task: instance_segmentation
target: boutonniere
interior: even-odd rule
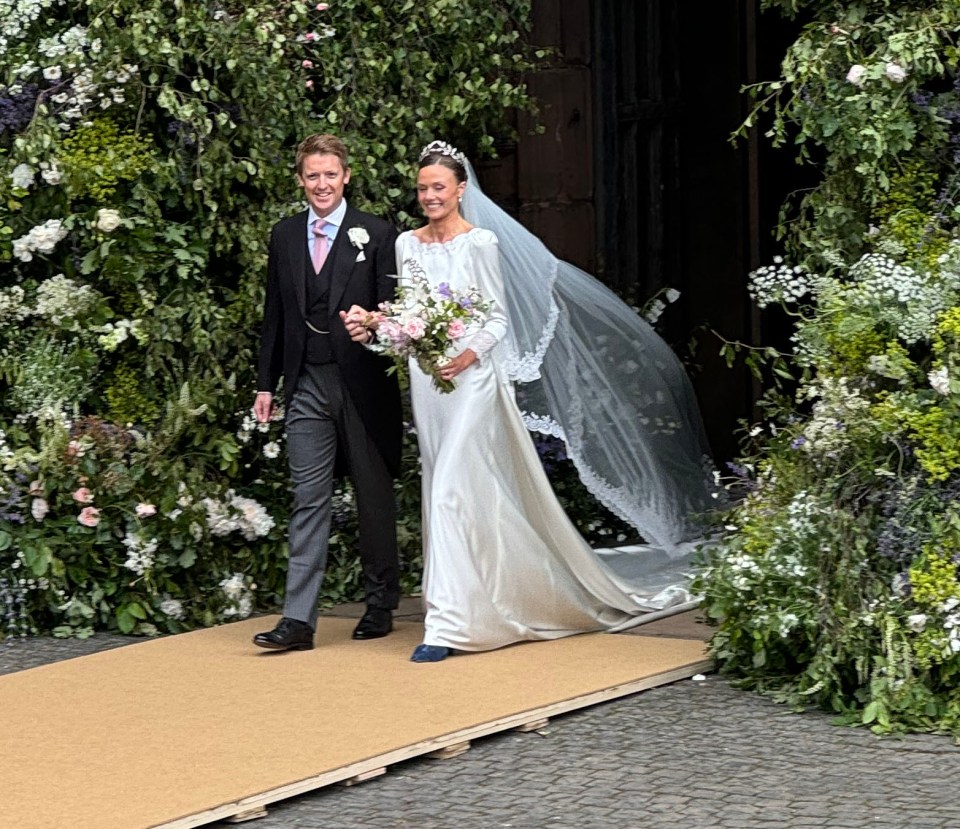
[[[355,262],[365,261],[366,257],[363,248],[370,240],[369,234],[364,227],[353,227],[348,230],[348,239],[353,246],[359,249]]]

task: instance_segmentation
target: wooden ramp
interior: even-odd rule
[[[228,818],[236,822],[262,815],[268,804],[334,783],[351,783],[377,776],[392,764],[421,755],[451,757],[468,749],[471,740],[500,731],[536,728],[555,715],[692,676],[711,668],[703,641],[661,636],[590,634],[454,657],[437,664],[413,664],[407,660],[423,629],[417,623],[400,623],[390,637],[367,642],[351,641],[352,619],[321,618],[314,651],[278,654],[258,650],[249,643],[254,632],[271,627],[275,620],[262,618],[156,640],[0,677],[0,826],[21,829],[188,829]]]

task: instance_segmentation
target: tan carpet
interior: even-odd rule
[[[518,724],[517,715],[544,709],[547,715],[594,702],[644,678],[664,675],[660,683],[704,669],[705,649],[701,641],[589,633],[552,642],[523,644],[487,653],[456,656],[438,664],[416,665],[407,660],[422,631],[420,624],[401,623],[392,636],[369,642],[351,641],[352,619],[322,618],[314,651],[283,654],[264,652],[249,644],[253,632],[270,628],[275,620],[262,618],[156,640],[0,677],[0,829],[137,829],[164,825],[199,826],[240,810],[231,805],[274,792],[264,803],[320,785],[309,780],[325,773],[354,769],[385,765],[463,739]]]

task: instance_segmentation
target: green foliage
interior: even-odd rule
[[[767,385],[766,422],[748,428],[752,437],[729,485],[741,498],[728,514],[725,536],[702,553],[703,569],[698,579],[706,613],[718,627],[711,646],[723,669],[741,681],[799,709],[813,704],[838,714],[841,722],[868,726],[878,734],[919,729],[960,735],[960,455],[960,153],[960,79],[955,42],[960,31],[960,6],[952,2],[815,2],[771,0],[763,6],[808,19],[784,59],[782,79],[750,89],[758,106],[743,128],[748,129],[772,109],[769,137],[776,145],[795,144],[802,162],[816,162],[823,174],[820,184],[784,209],[780,231],[788,256],[751,274],[751,293],[760,306],[780,305],[795,323],[790,354],[728,341],[722,346],[729,360],[746,353]]]
[[[347,0],[332,4],[246,2],[188,3],[181,0],[85,0],[76,4],[46,3],[38,20],[13,4],[23,23],[0,49],[0,92],[23,120],[0,132],[0,176],[11,183],[0,207],[0,503],[4,521],[0,547],[0,596],[15,613],[4,632],[52,629],[66,636],[103,628],[146,633],[210,624],[274,605],[283,587],[288,490],[280,424],[261,432],[250,422],[269,227],[302,207],[292,168],[297,142],[309,133],[339,133],[352,152],[351,204],[412,225],[418,148],[436,137],[455,142],[472,156],[491,155],[496,142],[511,136],[515,110],[534,108],[520,77],[535,57],[521,39],[531,14],[528,0],[398,2]],[[357,598],[356,523],[349,486],[338,492],[338,518],[324,600]],[[397,487],[407,590],[419,582],[419,478],[410,441],[407,470]],[[89,503],[73,498],[81,488],[93,493]]]
[[[777,146],[793,145],[801,163],[816,164],[822,173],[820,184],[784,204],[779,231],[795,261],[814,270],[852,261],[862,253],[870,222],[883,214],[882,203],[889,207],[891,192],[910,169],[924,168],[929,176],[938,177],[953,163],[947,149],[954,97],[945,89],[942,81],[958,68],[956,40],[960,27],[960,6],[948,0],[915,4],[896,4],[883,0],[849,3],[790,0],[771,0],[763,6],[811,17],[783,58],[781,79],[747,88],[756,105],[738,134],[764,123],[765,135]],[[956,206],[951,206],[947,222],[957,220]]]

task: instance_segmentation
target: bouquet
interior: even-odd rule
[[[376,337],[369,349],[392,356],[398,365],[403,364],[410,358],[415,359],[421,370],[432,378],[434,386],[442,393],[449,393],[455,389],[454,381],[440,378],[438,369],[449,360],[448,352],[473,329],[483,323],[490,306],[475,287],[464,293],[454,292],[447,283],[431,286],[421,266],[414,260],[405,260],[411,277],[398,287],[396,297],[393,301],[381,303],[375,318],[378,322],[375,332]]]

